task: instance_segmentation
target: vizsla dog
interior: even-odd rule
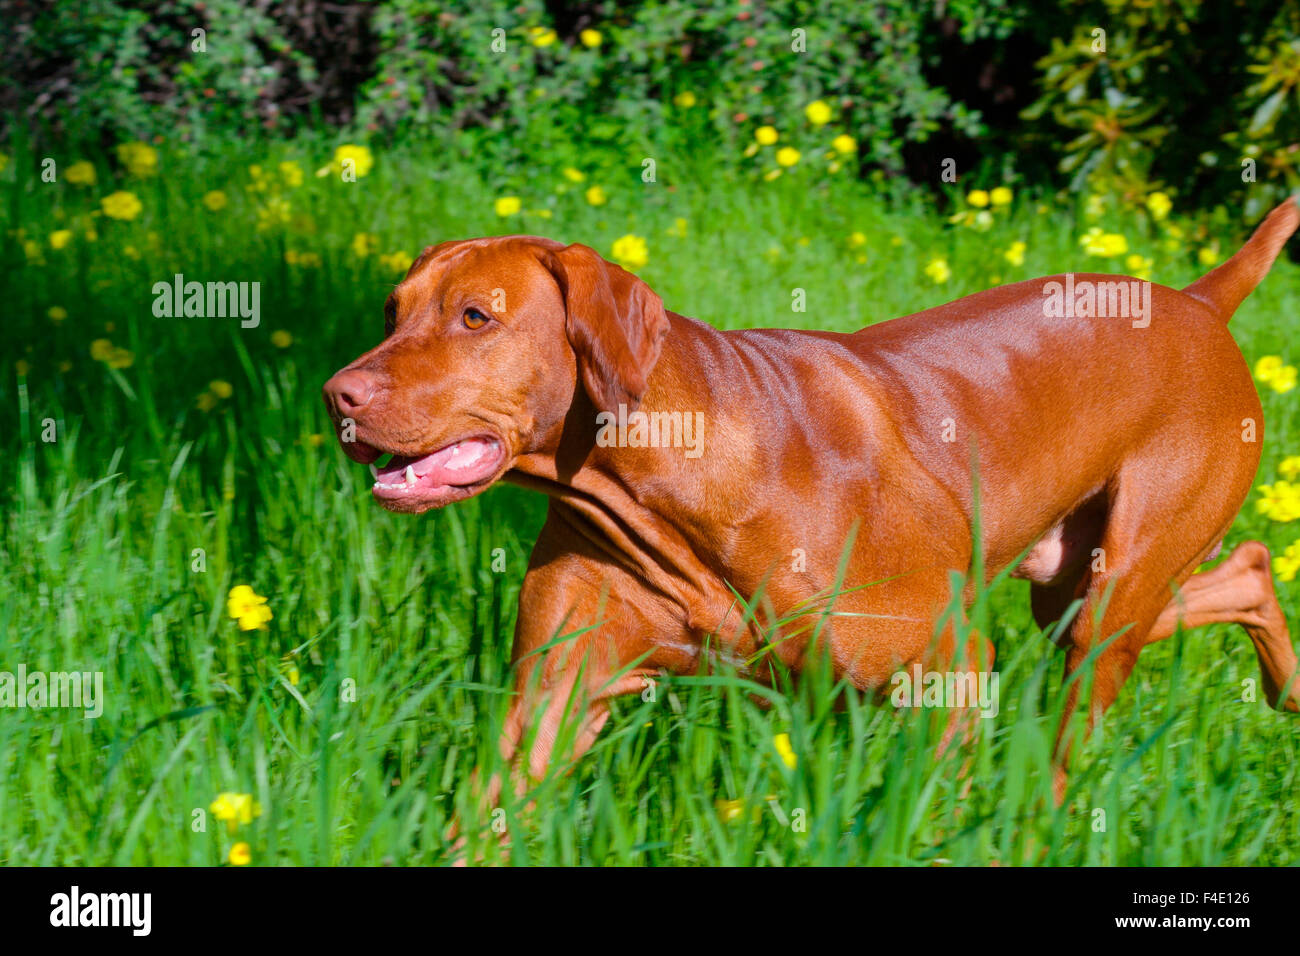
[[[796,671],[811,653],[812,621],[834,605],[819,638],[835,670],[861,688],[878,690],[912,664],[970,671],[992,667],[992,647],[955,647],[951,629],[935,626],[952,597],[950,572],[972,569],[973,459],[977,461],[984,570],[989,577],[1018,561],[1015,574],[1031,582],[1032,614],[1043,629],[1083,602],[1061,635],[1068,678],[1099,643],[1115,635],[1096,659],[1089,718],[1111,705],[1144,646],[1185,628],[1223,621],[1241,623],[1255,646],[1270,704],[1297,711],[1296,658],[1274,593],[1265,545],[1245,541],[1214,569],[1194,574],[1219,548],[1252,484],[1262,449],[1262,410],[1250,373],[1227,327],[1230,316],[1265,275],[1300,219],[1291,200],[1276,208],[1235,256],[1182,291],[1116,276],[1068,275],[1016,283],[848,334],[768,329],[724,331],[668,311],[645,283],[587,248],[524,235],[448,242],[426,249],[387,300],[385,338],[326,382],[323,394],[350,458],[369,465],[392,453],[375,472],[374,497],[388,510],[417,513],[469,498],[502,479],[548,494],[549,512],[522,585],[514,650],[518,684],[501,748],[520,770],[543,777],[565,716],[581,721],[575,751],[589,748],[607,716],[609,698],[642,689],[649,674],[696,671],[707,652],[742,666],[765,649]],[[762,612],[746,620],[732,588],[747,600],[761,592]],[[1059,798],[1068,743],[1062,743],[1056,780]]]

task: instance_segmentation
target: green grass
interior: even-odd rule
[[[386,513],[370,501],[365,470],[346,461],[331,438],[318,386],[381,335],[383,297],[399,275],[349,249],[356,231],[380,235],[380,254],[479,233],[533,232],[608,249],[625,232],[647,237],[651,258],[641,273],[671,308],[724,327],[793,326],[846,330],[934,305],[990,285],[1058,271],[1109,268],[1079,251],[1076,239],[1087,226],[1062,199],[1019,197],[986,234],[954,227],[916,199],[874,197],[847,182],[813,187],[796,174],[756,187],[701,168],[645,186],[635,163],[595,175],[611,201],[595,209],[551,167],[490,174],[415,147],[378,154],[375,171],[354,185],[310,175],[330,151],[303,145],[262,153],[236,145],[216,155],[162,155],[159,177],[113,184],[103,163],[96,187],[41,183],[22,149],[0,176],[5,321],[0,329],[4,521],[0,539],[0,670],[103,670],[107,704],[97,721],[68,710],[0,710],[0,861],[9,864],[220,864],[236,839],[249,842],[254,864],[434,864],[447,861],[446,824],[460,810],[473,852],[496,860],[498,844],[467,783],[472,767],[497,768],[495,743],[511,683],[508,664],[518,586],[546,506],[543,498],[505,485],[453,508],[414,519]],[[592,753],[505,809],[514,863],[599,864],[1199,864],[1294,863],[1299,824],[1295,723],[1239,696],[1259,671],[1247,639],[1233,627],[1203,629],[1148,649],[1103,727],[1078,755],[1065,808],[1050,801],[1050,763],[1062,663],[1029,618],[1024,584],[1002,581],[979,599],[998,649],[1003,704],[970,745],[937,758],[938,722],[863,699],[819,675],[760,695],[732,674],[666,679],[652,701],[623,700]],[[235,320],[154,318],[151,287],[178,271],[193,279],[262,282],[262,326],[243,331]],[[1300,301],[1300,271],[1281,262],[1232,325],[1248,359],[1288,350]],[[300,159],[308,180],[287,193],[294,219],[259,233],[246,166]],[[1112,216],[1101,221],[1155,261],[1151,278],[1178,287],[1201,272],[1188,251],[1167,252],[1140,222]],[[1280,457],[1300,449],[1296,395],[1263,391],[1268,430],[1259,482],[1273,481]],[[223,791],[252,793],[264,812],[233,836],[210,816],[198,832],[195,815]],[[267,631],[240,632],[225,611],[226,593],[242,583],[267,596],[275,617]],[[85,214],[118,185],[138,193],[145,210],[133,223],[95,219],[96,242],[85,239]],[[1249,501],[1226,544],[1258,536],[1279,552],[1296,533],[1257,516]],[[112,370],[88,352],[100,337],[135,353],[131,366]],[[234,394],[206,413],[194,404],[213,378],[231,382]],[[521,195],[525,215],[498,219],[491,203],[499,194]],[[937,255],[951,263],[952,279],[937,285],[923,269]],[[198,201],[210,189],[226,190],[230,206],[213,214]],[[1000,254],[1015,239],[1028,243],[1025,264],[1012,267]],[[320,254],[318,268],[286,265],[285,250]],[[789,733],[798,766],[786,768],[773,743]],[[63,250],[50,249],[49,233],[66,227],[75,235]],[[1280,584],[1280,601],[1294,620],[1296,586]],[[807,290],[808,312],[790,312],[792,288]],[[45,419],[57,420],[57,441],[40,440]],[[277,328],[293,334],[290,348],[270,344]],[[493,550],[505,549],[506,571],[492,571]],[[24,241],[44,246],[31,262]],[[685,237],[666,234],[682,218]]]

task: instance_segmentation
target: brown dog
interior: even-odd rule
[[[1270,703],[1297,710],[1296,659],[1271,583],[1269,554],[1261,542],[1243,542],[1218,568],[1193,574],[1217,550],[1253,483],[1262,442],[1262,412],[1251,375],[1227,328],[1228,318],[1266,273],[1300,218],[1289,200],[1277,208],[1236,255],[1183,291],[1106,275],[1060,276],[1001,287],[851,334],[760,329],[725,332],[666,310],[647,284],[583,246],[519,236],[448,242],[426,249],[386,302],[386,338],[327,381],[323,392],[350,458],[366,463],[394,455],[377,473],[373,494],[387,509],[416,513],[467,498],[502,478],[550,495],[549,513],[522,586],[514,650],[518,684],[501,749],[512,760],[527,729],[538,732],[525,766],[534,778],[545,774],[562,720],[578,711],[577,753],[589,746],[606,718],[608,698],[642,689],[651,673],[695,671],[705,648],[742,664],[765,647],[792,669],[802,664],[851,539],[842,587],[822,634],[835,668],[860,687],[879,689],[902,667],[991,668],[992,647],[955,648],[950,628],[935,638],[935,623],[950,599],[950,573],[972,565],[972,451],[978,456],[984,568],[990,577],[1027,553],[1015,573],[1030,580],[1034,618],[1045,629],[1078,597],[1084,604],[1062,636],[1069,677],[1098,641],[1122,631],[1097,658],[1090,715],[1109,707],[1144,646],[1187,626],[1236,621],[1254,641]],[[764,613],[745,623],[730,587],[747,598],[762,592]]]

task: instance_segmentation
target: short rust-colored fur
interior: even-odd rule
[[[1016,573],[1030,580],[1034,617],[1046,628],[1077,598],[1084,604],[1061,638],[1072,674],[1099,640],[1125,630],[1097,659],[1090,715],[1109,707],[1145,645],[1185,628],[1222,620],[1242,624],[1255,646],[1271,704],[1297,710],[1296,662],[1262,543],[1243,542],[1214,570],[1194,573],[1218,548],[1252,486],[1263,438],[1261,406],[1247,365],[1228,330],[1227,319],[1265,274],[1300,218],[1291,200],[1275,210],[1238,254],[1183,291],[1154,285],[1149,326],[1139,327],[1123,318],[1050,318],[1043,311],[1044,278],[997,288],[852,333],[756,329],[725,332],[669,311],[644,282],[582,246],[517,236],[444,243],[425,251],[389,299],[389,335],[325,384],[325,400],[338,421],[351,418],[357,438],[343,447],[356,460],[427,454],[473,435],[491,435],[506,449],[498,469],[484,481],[392,507],[416,512],[462,499],[502,478],[550,495],[549,512],[523,582],[514,647],[518,687],[501,746],[533,778],[546,773],[561,721],[568,714],[583,721],[576,750],[589,747],[606,719],[609,698],[642,689],[651,674],[695,671],[705,648],[739,664],[773,640],[773,654],[794,669],[806,662],[810,629],[771,633],[770,624],[832,591],[846,541],[855,534],[842,593],[824,632],[835,668],[861,688],[884,688],[895,671],[917,662],[937,667],[992,668],[991,647],[957,648],[934,624],[950,598],[950,571],[967,572],[972,560],[972,449],[978,457],[985,570],[990,577],[1029,552]],[[597,442],[597,415],[620,407],[702,415],[702,454],[692,459],[679,447],[605,447]],[[764,592],[764,614],[745,627],[730,587],[747,597]],[[491,320],[472,331],[463,318],[472,307]],[[518,752],[528,729],[537,731],[530,753]],[[556,634],[582,632],[544,651]]]

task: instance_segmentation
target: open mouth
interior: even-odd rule
[[[385,465],[369,465],[374,479],[372,495],[392,511],[422,511],[468,497],[480,490],[496,477],[505,457],[502,443],[494,437],[483,435],[460,440],[426,455],[414,457],[394,454]]]

